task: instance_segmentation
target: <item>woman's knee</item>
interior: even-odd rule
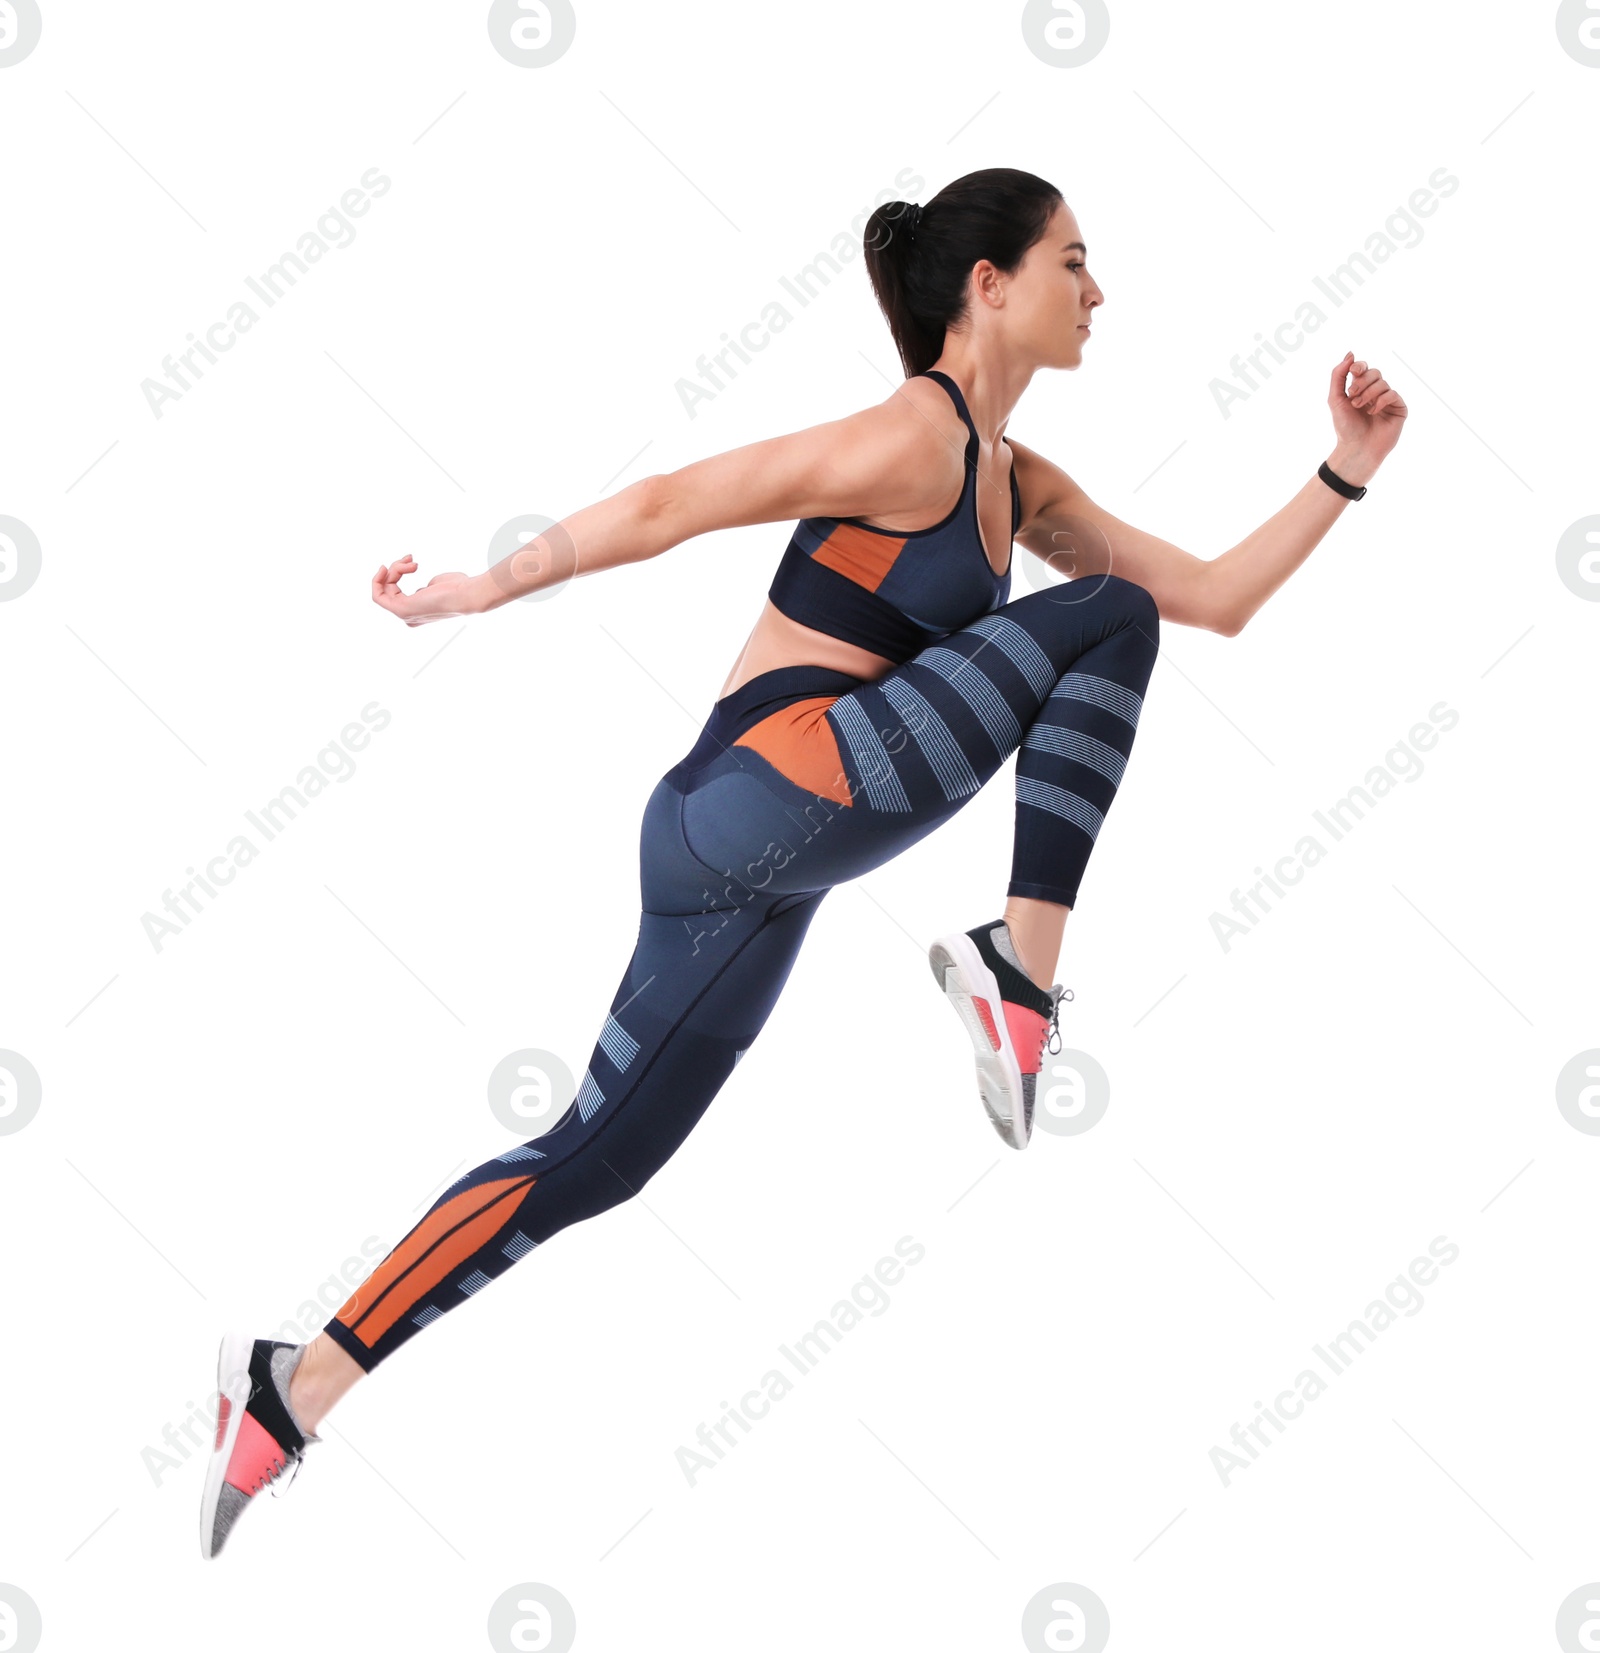
[[[1146,588],[1118,574],[1086,575],[1027,594],[1012,605],[1028,625],[1063,632],[1063,641],[1069,644],[1085,635],[1103,637],[1125,626],[1138,626],[1154,644],[1159,638],[1159,612],[1154,598]]]
[[[1105,580],[1114,588],[1117,604],[1128,612],[1130,619],[1148,633],[1153,641],[1159,636],[1159,611],[1156,601],[1147,588],[1121,576],[1107,575]]]
[[[1125,577],[1109,574],[1083,576],[1069,584],[1076,586],[1081,584],[1086,587],[1086,599],[1092,606],[1092,611],[1115,613],[1127,623],[1139,625],[1155,640],[1159,631],[1159,612],[1155,600],[1148,589]]]

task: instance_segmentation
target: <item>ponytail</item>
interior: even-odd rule
[[[908,378],[924,372],[943,353],[946,330],[965,321],[968,303],[967,286],[972,266],[985,258],[1007,274],[1013,273],[1064,201],[1059,189],[1030,173],[1008,168],[991,168],[967,174],[947,185],[923,207],[897,200],[875,208],[864,229],[863,250],[869,277]]]

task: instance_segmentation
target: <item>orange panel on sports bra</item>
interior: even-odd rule
[[[857,519],[811,518],[799,520],[767,593],[775,608],[797,622],[900,663],[912,657],[932,641],[1003,605],[1009,598],[1010,569],[997,576],[983,547],[977,512],[978,435],[958,385],[944,373],[931,369],[928,374],[948,390],[969,432],[963,490],[951,513],[930,528],[909,532],[875,528]],[[1020,521],[1020,499],[1013,466],[1011,481],[1013,536]]]

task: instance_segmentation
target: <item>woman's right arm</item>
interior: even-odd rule
[[[519,597],[588,574],[651,558],[689,539],[713,530],[815,516],[835,517],[918,514],[948,500],[954,471],[939,458],[949,444],[911,394],[898,390],[883,403],[840,419],[727,451],[668,473],[649,476],[562,519],[480,575],[443,574],[412,594],[400,591],[400,580],[417,570],[411,556],[380,570],[373,580],[373,599],[414,626],[447,617],[486,612]]]

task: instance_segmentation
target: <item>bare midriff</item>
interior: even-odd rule
[[[724,698],[763,672],[791,666],[814,665],[838,671],[871,682],[894,668],[895,661],[794,621],[780,611],[768,600],[717,698]]]

